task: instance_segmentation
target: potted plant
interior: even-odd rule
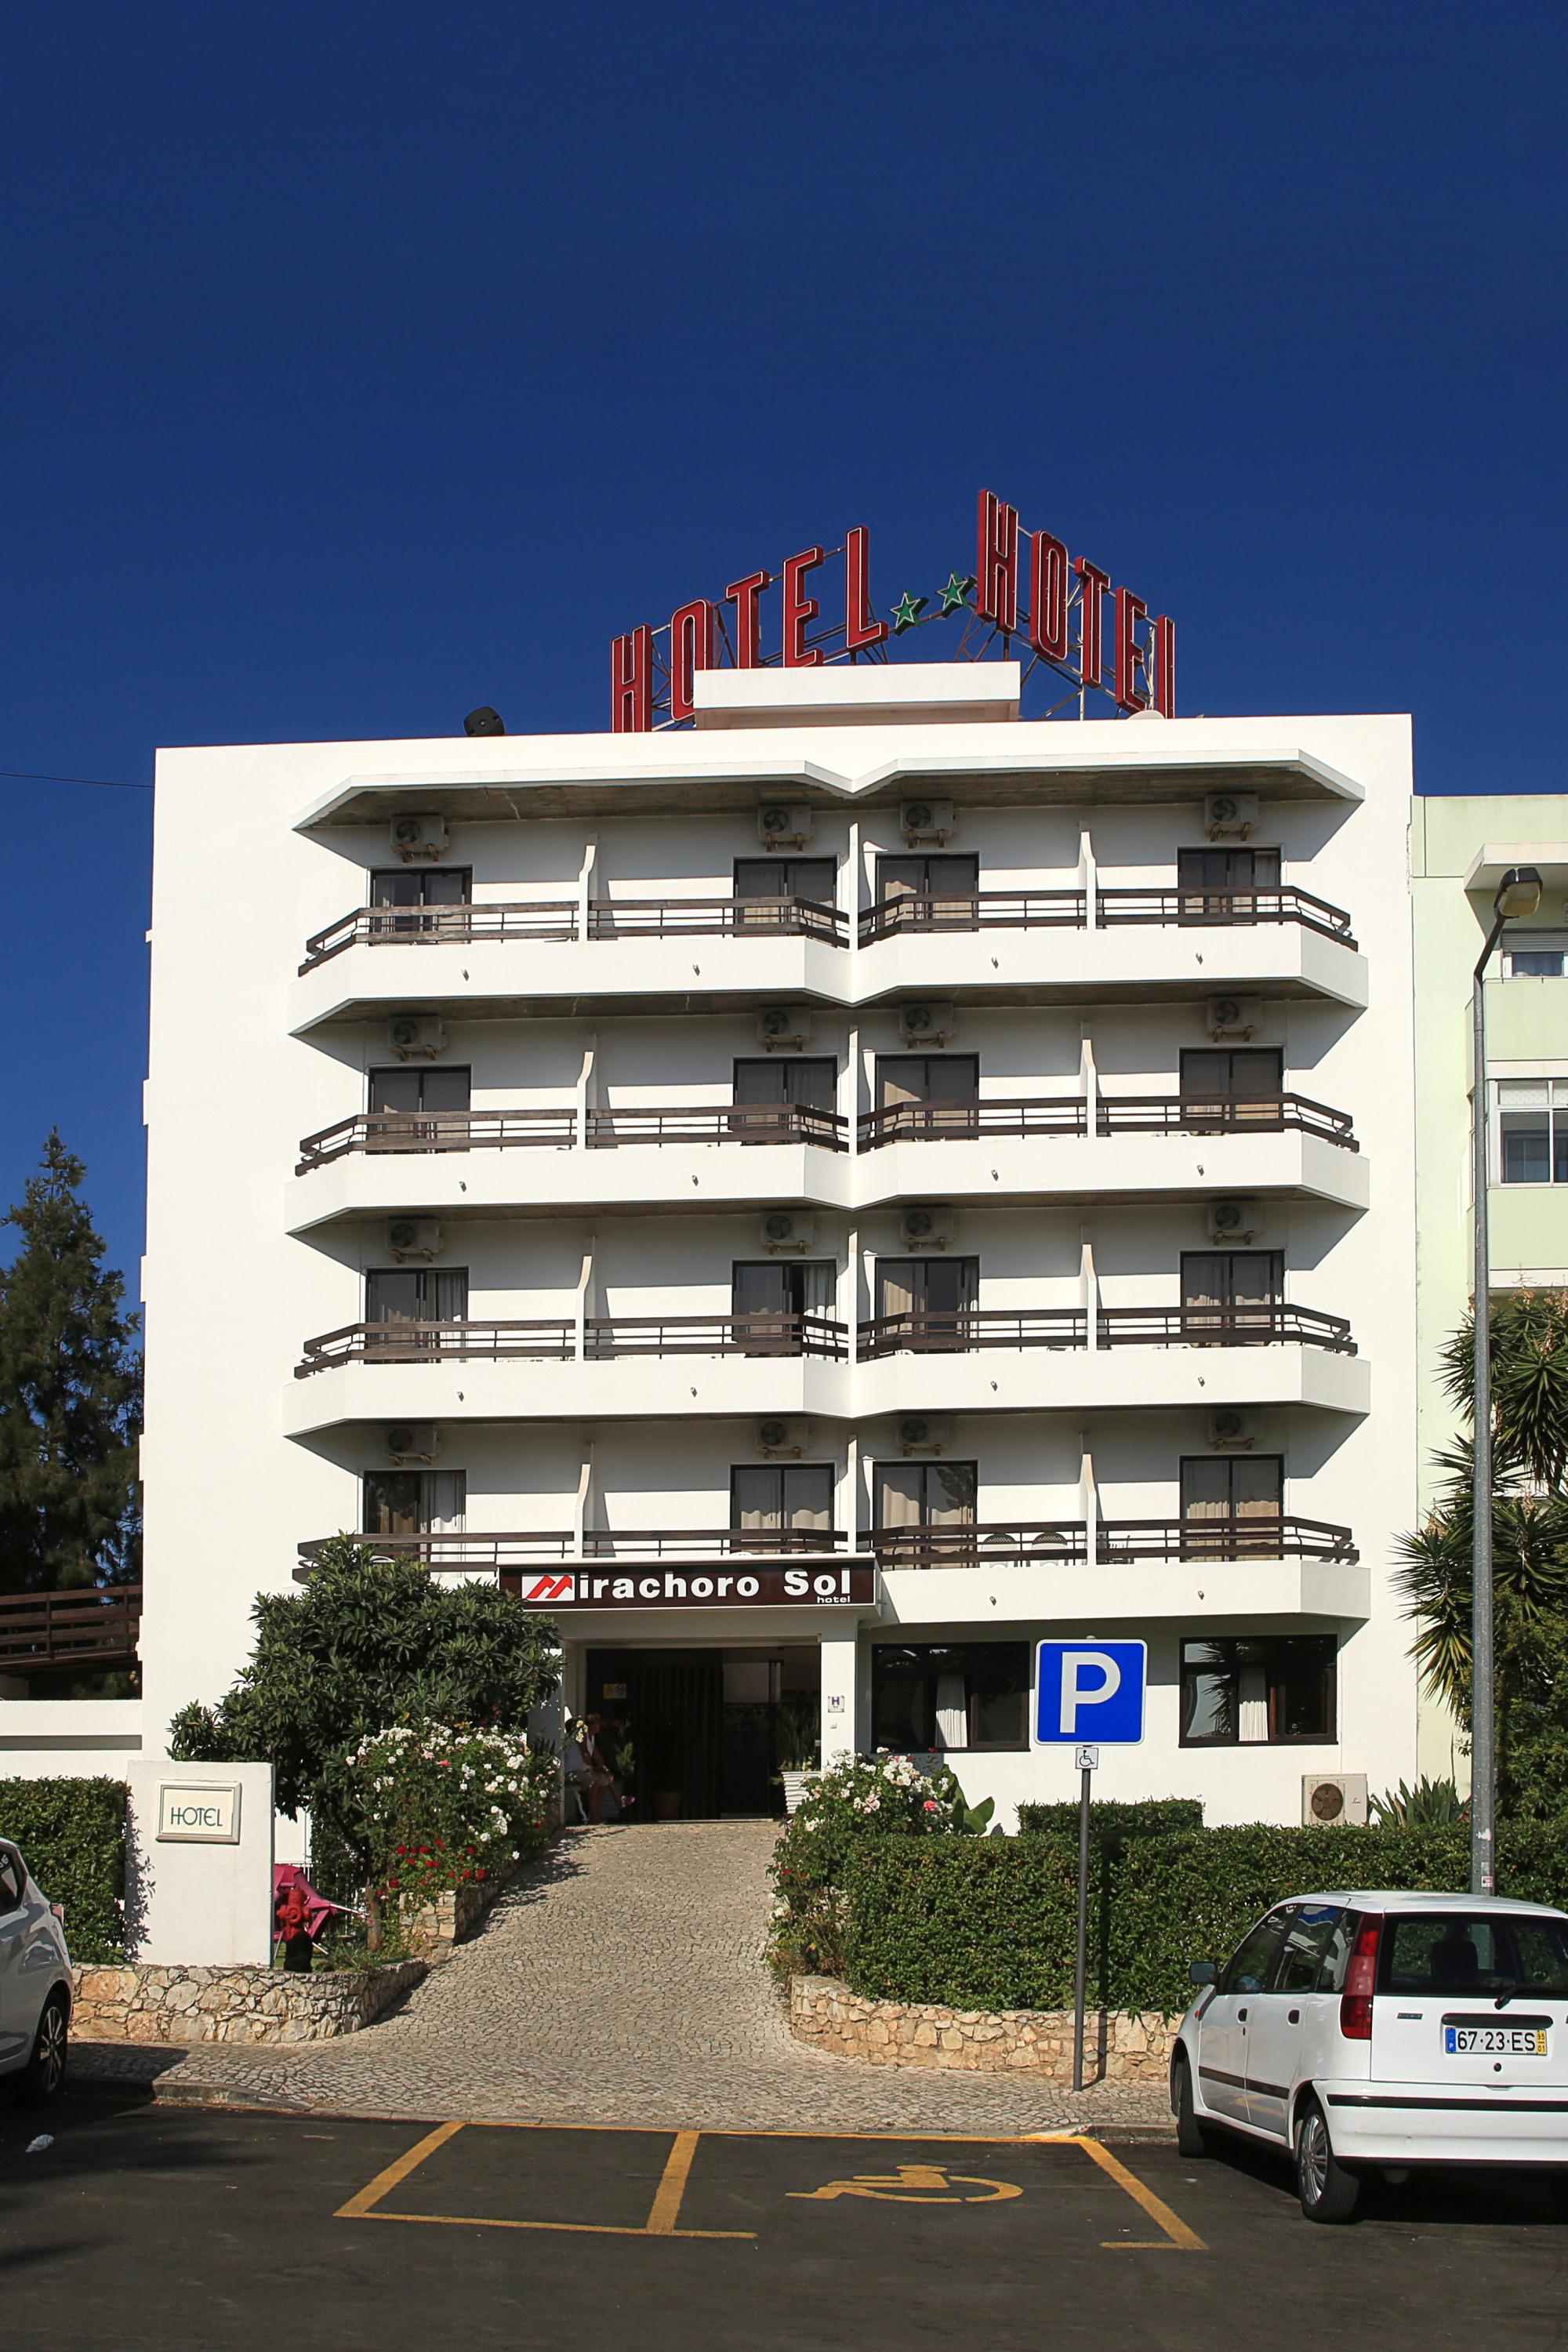
[[[781,1702],[776,1710],[775,1727],[776,1754],[784,1792],[786,1814],[793,1814],[799,1803],[806,1777],[817,1769],[819,1740],[819,1701],[813,1697],[799,1696]]]

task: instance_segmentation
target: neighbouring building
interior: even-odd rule
[[[1067,1795],[1073,1754],[1033,1741],[1032,1643],[1050,1634],[1144,1637],[1152,1683],[1144,1745],[1104,1751],[1104,1794],[1197,1793],[1215,1820],[1301,1818],[1304,1782],[1384,1785],[1414,1769],[1417,1695],[1390,1581],[1391,1541],[1417,1511],[1409,724],[1384,717],[1020,721],[1018,666],[992,662],[700,673],[692,730],[174,750],[158,760],[150,1075],[143,1746],[156,1753],[178,1706],[223,1690],[248,1652],[252,1597],[310,1572],[314,1546],[342,1529],[455,1575],[491,1576],[560,1623],[568,1703],[630,1719],[643,1813],[766,1812],[784,1737],[947,1753],[972,1799]]]
[[[1411,852],[1415,985],[1420,1492],[1423,1516],[1442,1485],[1433,1457],[1456,1436],[1458,1417],[1438,1378],[1439,1354],[1468,1310],[1473,1292],[1471,976],[1492,921],[1494,899],[1504,871],[1514,865],[1536,866],[1545,887],[1537,915],[1508,926],[1485,982],[1489,1149],[1489,1241],[1492,1289],[1568,1284],[1568,796],[1542,794],[1419,797],[1414,806]],[[1428,1704],[1421,1711],[1422,1769],[1467,1780],[1468,1758],[1447,1711]]]

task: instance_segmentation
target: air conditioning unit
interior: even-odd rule
[[[1207,1205],[1207,1228],[1209,1239],[1216,1244],[1250,1244],[1261,1224],[1259,1203],[1252,1198],[1228,1198],[1211,1201]]]
[[[1233,1409],[1218,1408],[1209,1413],[1209,1440],[1212,1449],[1226,1451],[1249,1449],[1255,1441],[1251,1416]]]
[[[419,1058],[436,1059],[445,1048],[444,1025],[439,1016],[429,1014],[393,1015],[388,1024],[389,1048],[397,1059],[405,1061]]]
[[[400,1263],[412,1259],[435,1260],[442,1248],[442,1234],[439,1221],[433,1218],[395,1218],[387,1226],[387,1248],[390,1255]]]
[[[910,1250],[945,1249],[954,1235],[954,1212],[951,1204],[929,1203],[910,1204],[901,1211],[900,1220],[900,1239]]]
[[[427,1465],[436,1459],[440,1450],[440,1433],[435,1424],[398,1424],[388,1426],[384,1433],[384,1447],[389,1459],[399,1465],[414,1463]]]
[[[1369,1818],[1368,1779],[1364,1773],[1303,1774],[1301,1818],[1304,1826],[1366,1825]]]
[[[809,805],[771,803],[759,805],[757,813],[758,837],[770,849],[784,847],[803,847],[811,837],[814,830],[814,813]]]
[[[905,1455],[922,1452],[940,1453],[952,1442],[952,1420],[949,1415],[908,1415],[900,1420],[897,1434],[900,1449]]]
[[[448,846],[448,832],[445,818],[437,814],[408,814],[393,818],[389,828],[392,848],[403,862],[433,861],[443,856]]]
[[[765,1051],[800,1049],[810,1044],[814,1034],[814,1016],[808,1009],[791,1005],[774,1005],[763,1008],[757,1015],[757,1035]]]
[[[1215,1041],[1252,1038],[1263,1024],[1262,1002],[1255,997],[1227,996],[1210,997],[1205,1005],[1205,1024],[1210,1037]]]
[[[900,809],[900,829],[906,844],[911,845],[931,842],[943,845],[955,831],[954,808],[952,800],[911,800],[902,803]]]
[[[952,1003],[922,1000],[902,1005],[898,1012],[902,1040],[908,1045],[925,1044],[945,1045],[955,1030],[955,1013]]]
[[[757,1425],[757,1450],[765,1457],[800,1458],[805,1452],[810,1442],[811,1423],[807,1418],[795,1417],[764,1420]]]
[[[763,1244],[770,1255],[805,1250],[812,1246],[815,1239],[815,1216],[792,1209],[774,1209],[764,1213],[761,1219],[760,1229]]]
[[[1205,795],[1204,803],[1204,827],[1210,839],[1246,838],[1257,827],[1258,821],[1258,802],[1257,794],[1215,793]]]

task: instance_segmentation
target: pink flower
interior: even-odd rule
[[[922,1810],[926,1812],[932,1812],[939,1810],[936,1801],[928,1798],[924,1802]]]

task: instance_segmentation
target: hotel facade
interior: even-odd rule
[[[334,1533],[503,1586],[560,1626],[566,1704],[629,1720],[645,1815],[767,1812],[789,1739],[945,1754],[973,1801],[1072,1794],[1073,1752],[1035,1738],[1034,1644],[1047,1636],[1143,1638],[1151,1680],[1143,1745],[1103,1751],[1101,1794],[1197,1794],[1213,1820],[1319,1818],[1413,1769],[1418,1701],[1389,1570],[1394,1536],[1415,1522],[1416,1397],[1408,722],[1395,718],[1022,721],[1016,665],[994,662],[700,673],[690,731],[184,749],[159,757],[150,1050],[143,1691],[103,1740],[158,1754],[179,1706],[219,1695],[249,1653],[254,1595],[289,1587]]]

